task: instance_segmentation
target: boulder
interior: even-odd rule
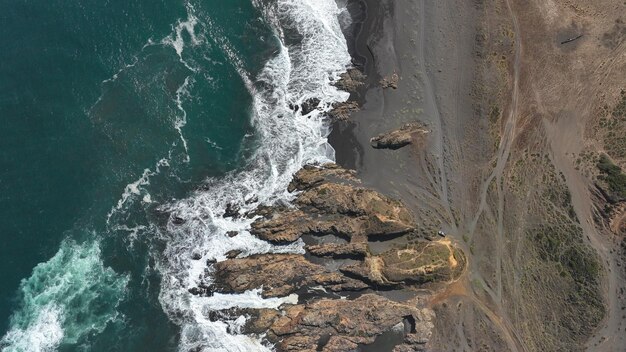
[[[389,76],[384,77],[380,82],[381,87],[384,89],[390,88],[395,89],[397,89],[397,86],[400,78],[398,74],[395,72]]]
[[[232,203],[228,203],[226,207],[225,211],[223,215],[224,218],[235,218],[239,217],[240,206],[236,204]]]
[[[309,98],[301,104],[301,113],[302,115],[306,115],[317,109],[321,101],[317,98]]]
[[[408,123],[401,127],[400,129],[385,133],[371,139],[370,142],[372,147],[378,149],[389,149],[396,150],[412,143],[416,140],[418,137],[429,132],[419,123]]]

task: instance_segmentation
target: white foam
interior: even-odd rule
[[[187,199],[160,207],[184,219],[183,225],[169,224],[165,239],[167,245],[157,264],[162,276],[160,302],[172,320],[182,326],[180,350],[223,351],[250,351],[269,350],[260,340],[237,334],[237,330],[225,322],[210,322],[207,317],[209,311],[239,307],[276,309],[283,303],[297,303],[297,295],[279,298],[263,299],[260,288],[235,295],[215,294],[211,297],[195,297],[187,291],[200,283],[208,284],[212,281],[211,268],[206,268],[207,259],[224,260],[228,251],[236,249],[242,251],[242,256],[258,253],[303,253],[303,243],[299,241],[287,246],[274,246],[253,236],[248,231],[253,220],[246,217],[234,218],[222,218],[229,203],[237,204],[244,214],[260,205],[291,201],[294,196],[286,191],[293,174],[307,163],[334,161],[334,151],[327,141],[329,130],[323,111],[330,109],[333,102],[347,100],[348,94],[338,90],[329,83],[349,66],[351,60],[337,18],[340,12],[333,0],[278,0],[275,4],[264,6],[260,0],[254,2],[274,26],[277,36],[283,37],[283,28],[297,29],[303,38],[302,43],[282,47],[279,53],[269,60],[256,79],[264,84],[254,85],[227,39],[213,23],[202,23],[237,69],[253,97],[251,122],[260,145],[245,167],[222,178],[208,180],[202,191],[197,191]],[[315,110],[305,116],[290,109],[288,104],[300,104],[310,98],[320,99],[321,110]],[[225,234],[229,231],[236,231],[240,234],[231,238]],[[201,260],[191,260],[200,254]]]
[[[204,309],[208,308],[212,310],[224,310],[236,307],[243,308],[254,308],[259,309],[263,308],[268,309],[276,309],[285,303],[294,304],[298,303],[298,297],[296,294],[292,294],[286,297],[263,299],[261,295],[261,288],[257,288],[240,294],[224,294],[216,293],[211,297],[193,297],[199,308],[201,305]]]
[[[183,135],[182,128],[186,125],[187,121],[187,113],[183,106],[183,97],[189,97],[189,92],[188,88],[190,83],[190,76],[185,78],[184,83],[177,89],[176,94],[176,104],[178,109],[181,113],[181,115],[176,117],[174,124],[174,126],[178,133],[182,142],[185,152],[186,157],[184,162],[189,162],[190,160],[189,152],[187,142]]]
[[[187,19],[179,21],[173,29],[173,33],[161,40],[161,44],[170,45],[174,48],[182,63],[184,63],[190,70],[195,71],[184,62],[183,58],[183,54],[185,43],[183,32],[187,32],[191,40],[191,45],[196,46],[202,44],[203,41],[195,34],[195,28],[198,23],[198,19],[194,14],[194,10],[193,5],[187,4]]]
[[[124,296],[129,277],[114,273],[112,269],[104,266],[98,242],[77,243],[66,239],[61,245],[59,251],[50,259],[37,265],[29,278],[22,280],[19,291],[19,306],[10,318],[10,329],[0,341],[0,346],[3,352],[53,351],[62,343],[75,344],[82,340],[86,335],[101,333],[108,324],[118,318],[117,307]]]
[[[40,309],[37,313],[38,315],[35,322],[23,328],[15,328],[10,330],[0,341],[0,345],[7,346],[2,348],[2,352],[51,352],[56,350],[62,341],[64,334],[61,324],[61,317],[62,313],[61,309],[53,304],[48,304]]]
[[[126,185],[122,194],[116,205],[110,210],[107,216],[107,224],[110,224],[110,220],[113,215],[119,211],[123,210],[128,201],[134,197],[142,196],[142,200],[147,203],[151,202],[151,197],[144,188],[150,184],[150,178],[160,173],[161,168],[169,166],[169,158],[161,158],[156,164],[153,171],[150,169],[144,169],[143,174],[136,180]]]

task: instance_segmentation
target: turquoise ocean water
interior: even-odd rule
[[[302,250],[298,245],[277,248],[256,240],[246,232],[250,219],[224,219],[221,215],[228,204],[238,204],[243,210],[290,199],[284,190],[292,173],[306,162],[332,160],[335,154],[326,142],[328,128],[322,114],[332,102],[348,98],[329,84],[351,63],[339,24],[344,12],[333,0],[269,0],[41,1],[19,0],[0,4],[0,119],[0,283],[0,350],[5,351],[242,351],[267,349],[262,342],[237,334],[237,322],[210,321],[207,311],[238,306],[273,307],[294,297],[264,301],[256,291],[236,296],[195,297],[187,290],[203,280],[210,282],[211,268],[205,264],[208,259],[222,260],[226,251],[237,248],[247,253]],[[321,99],[319,109],[305,116],[288,108],[312,97]],[[232,240],[224,234],[231,229],[242,233]]]

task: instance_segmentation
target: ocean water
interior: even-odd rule
[[[267,252],[302,252],[302,243],[274,247],[249,235],[250,218],[223,218],[227,204],[237,204],[245,212],[259,205],[291,201],[285,189],[293,173],[306,163],[332,161],[335,153],[326,140],[330,128],[323,115],[333,102],[345,100],[348,96],[330,85],[351,63],[340,24],[349,22],[346,11],[333,0],[162,0],[135,2],[89,1],[74,2],[22,0],[0,4],[3,35],[0,39],[0,231],[0,350],[4,352],[39,351],[257,351],[273,349],[260,340],[239,334],[245,316],[231,321],[209,321],[209,311],[234,307],[276,307],[285,302],[297,302],[297,296],[263,300],[258,289],[238,295],[192,296],[187,289],[212,280],[208,259],[224,260],[226,252],[236,248],[247,254]],[[320,108],[305,116],[289,108],[311,98],[321,99]],[[225,232],[237,230],[239,235],[231,239]]]

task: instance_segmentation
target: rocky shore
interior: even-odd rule
[[[206,277],[198,281],[212,283],[192,288],[190,292],[195,295],[234,294],[261,288],[263,298],[276,298],[297,295],[297,303],[284,304],[276,309],[232,309],[207,313],[210,319],[235,321],[243,315],[246,319],[237,332],[259,337],[279,351],[395,351],[427,351],[436,323],[432,304],[437,295],[458,281],[465,272],[468,264],[466,255],[452,240],[417,218],[413,208],[379,187],[365,186],[361,179],[372,175],[359,168],[359,176],[349,165],[359,165],[359,154],[351,152],[353,147],[367,147],[389,162],[409,152],[425,148],[433,126],[416,121],[417,115],[413,114],[411,119],[390,119],[384,131],[365,131],[370,144],[351,141],[351,133],[330,135],[341,164],[307,165],[295,174],[287,190],[296,196],[290,205],[262,206],[247,214],[239,214],[239,210],[231,206],[225,216],[247,216],[255,219],[249,232],[258,238],[278,246],[304,242],[304,254],[264,254],[245,256],[233,250],[224,261],[207,263]],[[353,52],[356,64],[333,85],[352,94],[348,101],[334,104],[327,114],[337,131],[348,130],[353,123],[351,116],[365,108],[367,92],[373,89],[396,91],[403,78],[392,68],[385,77],[371,67],[372,59]],[[364,42],[376,27],[378,3],[368,1],[364,22],[356,24],[364,33],[354,35],[360,42],[355,45],[362,49],[367,46]],[[313,98],[291,109],[307,112],[319,108],[319,101]],[[362,60],[370,60],[368,65],[361,65]]]
[[[396,338],[388,350],[398,351],[418,351],[423,349],[431,334],[433,312],[426,305],[429,296],[419,289],[429,285],[444,285],[457,279],[465,269],[466,261],[465,255],[448,240],[423,239],[411,245],[397,245],[394,239],[416,232],[417,227],[410,212],[402,203],[370,189],[362,187],[354,172],[332,164],[306,166],[294,175],[288,191],[298,193],[292,207],[279,206],[261,208],[249,216],[257,217],[251,228],[251,233],[274,244],[289,244],[301,239],[306,243],[305,254],[263,254],[240,258],[236,252],[225,261],[208,264],[213,266],[213,285],[194,288],[189,292],[198,295],[211,295],[215,293],[242,293],[249,290],[262,288],[262,297],[284,297],[296,293],[299,297],[298,304],[285,304],[277,310],[261,309],[256,310],[213,312],[213,318],[218,319],[245,314],[248,318],[242,332],[248,334],[262,335],[280,351],[350,351],[373,343],[384,334],[395,334]],[[397,292],[403,292],[405,297],[392,299]],[[370,244],[374,242],[383,251],[375,251]]]

